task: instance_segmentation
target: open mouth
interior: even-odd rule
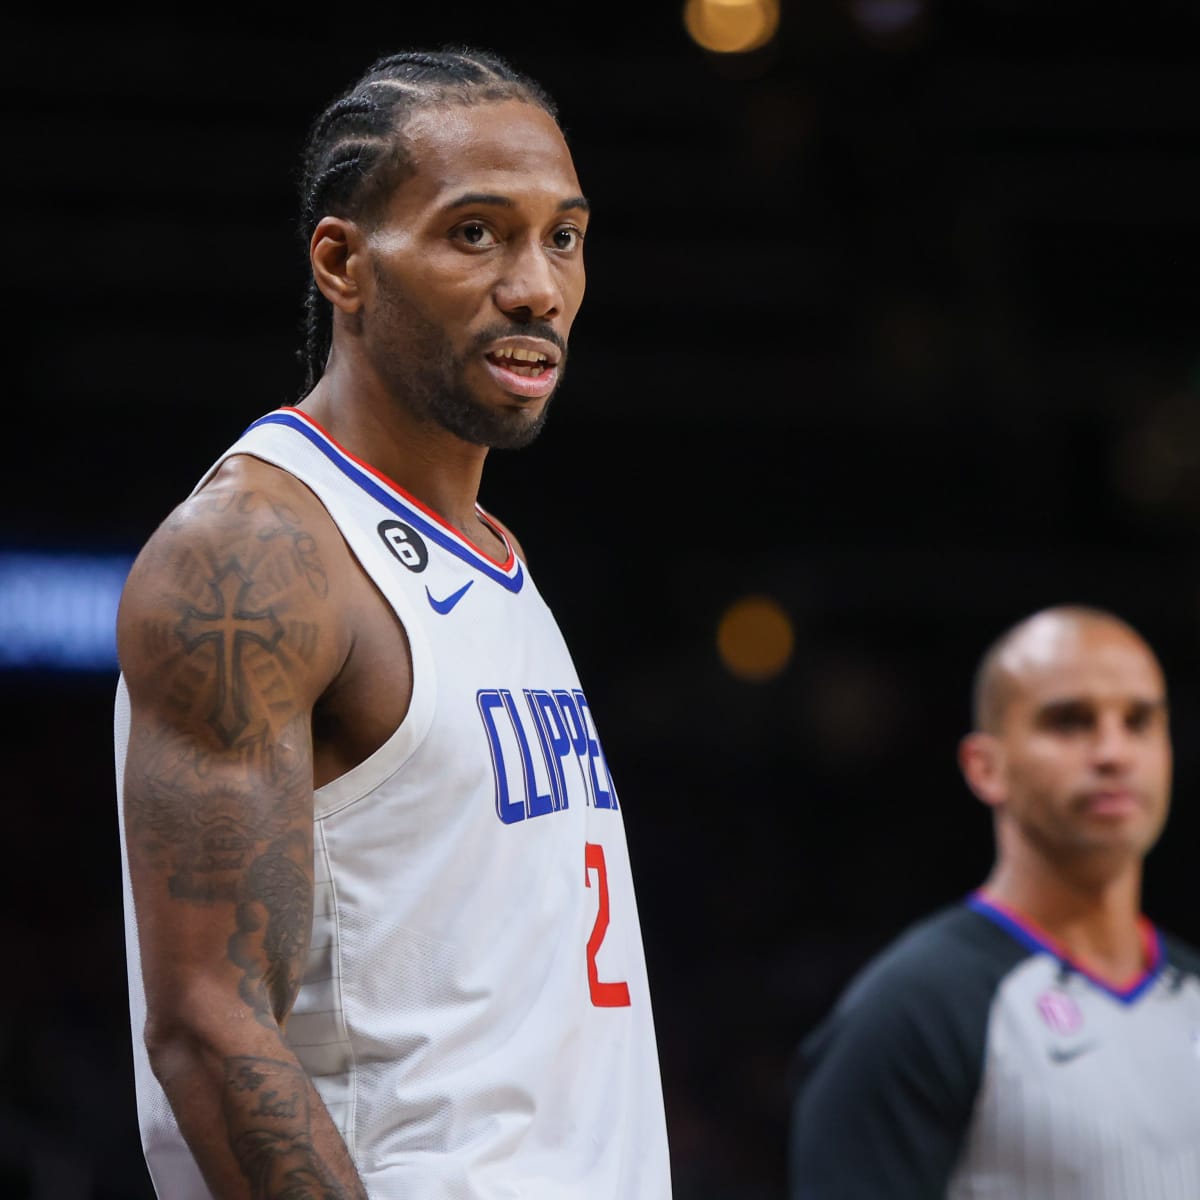
[[[524,400],[545,398],[553,391],[558,381],[560,369],[560,355],[554,346],[534,338],[520,339],[513,338],[494,346],[484,353],[483,361],[494,380],[509,396]]]
[[[489,352],[486,356],[488,361],[498,367],[524,377],[537,378],[549,370],[555,365],[546,354],[533,350],[512,347]]]

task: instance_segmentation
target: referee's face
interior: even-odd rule
[[[1068,860],[1097,853],[1116,864],[1131,857],[1140,858],[1154,844],[1166,820],[1171,776],[1171,753],[1163,673],[1148,646],[1128,629],[1106,620],[1069,621],[1038,645],[1021,647],[1011,672],[1012,694],[995,738],[995,796],[987,797],[1014,834],[1047,861]]]

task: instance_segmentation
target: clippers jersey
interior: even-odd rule
[[[1018,915],[979,894],[917,925],[867,967],[802,1051],[804,1073],[792,1117],[792,1200],[924,1200],[938,1196],[951,1200],[1193,1200],[1200,1195],[1200,960],[1190,948],[1142,923],[1149,967],[1125,988],[1115,988],[1072,963],[1047,937]]]
[[[621,810],[586,699],[556,623],[511,545],[503,564],[489,559],[417,501],[343,449],[301,411],[284,408],[259,419],[225,455],[248,454],[288,471],[315,493],[405,629],[413,664],[412,704],[401,726],[374,755],[314,794],[314,928],[304,980],[285,1031],[288,1043],[313,1080],[373,1200],[602,1200],[670,1197],[666,1130],[650,1001]],[[126,923],[139,1114],[146,1156],[160,1197],[182,1200],[209,1196],[147,1060],[142,1037],[145,1005],[126,862]],[[128,700],[121,685],[116,734],[119,787],[128,734]]]

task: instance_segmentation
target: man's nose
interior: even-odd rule
[[[545,249],[538,240],[530,238],[515,244],[506,264],[505,272],[495,289],[495,301],[498,307],[510,317],[518,321],[551,320],[562,311],[562,294],[557,277]]]
[[[1135,751],[1136,737],[1128,727],[1122,715],[1113,714],[1102,717],[1097,726],[1094,750],[1095,757],[1099,765],[1112,769],[1127,765]]]

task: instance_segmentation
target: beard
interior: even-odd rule
[[[466,364],[484,346],[500,337],[521,335],[544,338],[559,347],[558,384],[562,380],[566,359],[566,346],[561,336],[543,321],[509,322],[493,325],[476,336],[466,354],[458,356],[443,330],[422,314],[393,283],[377,270],[375,274],[379,325],[389,336],[373,357],[391,393],[419,419],[432,422],[472,445],[498,449],[520,449],[535,440],[545,423],[558,383],[535,414],[524,406],[496,408],[481,402],[466,383]]]

